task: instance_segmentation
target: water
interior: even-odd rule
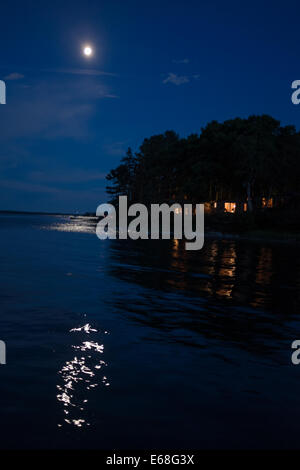
[[[0,366],[0,386],[1,448],[171,448],[220,448],[298,447],[298,433],[300,414],[300,367],[291,364],[291,342],[300,338],[299,309],[300,265],[299,248],[293,246],[206,239],[204,249],[199,252],[186,252],[181,241],[101,241],[96,238],[93,219],[21,215],[1,215],[0,289],[1,309],[0,338],[7,344],[7,365]]]

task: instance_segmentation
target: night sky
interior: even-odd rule
[[[264,1],[187,1],[108,0],[66,1],[11,1],[0,4],[1,27],[0,32],[0,78],[7,84],[7,105],[0,105],[0,209],[74,212],[95,211],[98,205],[108,199],[105,193],[105,174],[118,163],[129,145],[136,151],[143,138],[172,129],[182,136],[198,132],[210,121],[266,113],[278,119],[284,124],[293,124],[300,129],[300,107],[291,103],[291,82],[300,78],[299,28],[300,24],[300,2]],[[94,47],[95,52],[92,58],[83,57],[81,48],[87,42]]]

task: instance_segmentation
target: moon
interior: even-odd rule
[[[93,53],[93,50],[91,46],[89,45],[87,45],[83,47],[83,53],[86,57],[90,57]]]

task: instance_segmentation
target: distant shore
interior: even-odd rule
[[[27,211],[9,210],[0,210],[0,215],[3,214],[3,215],[7,214],[7,215],[11,214],[22,215],[43,215],[56,216],[60,215],[63,216],[80,215],[84,215],[82,214],[63,213],[57,212],[53,212],[33,211]]]

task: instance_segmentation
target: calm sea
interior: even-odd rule
[[[28,215],[0,215],[0,337],[7,345],[7,365],[0,365],[0,447],[21,448],[170,448],[215,448],[300,447],[298,435],[300,419],[300,367],[291,363],[291,342],[300,338],[299,307],[300,277],[300,249],[294,246],[207,239],[201,252],[186,252],[181,241],[100,241],[95,234],[94,219]]]

